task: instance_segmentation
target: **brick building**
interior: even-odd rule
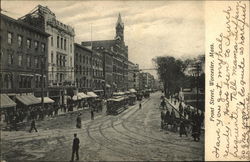
[[[47,7],[39,5],[32,11],[19,19],[20,20],[31,25],[41,29],[51,35],[48,40],[48,44],[47,49],[48,47],[47,64],[48,69],[47,71],[49,91],[49,96],[61,104],[65,104],[66,100],[65,100],[64,96],[67,95],[67,91],[69,91],[74,88],[74,40],[75,33],[73,28],[68,25],[64,24],[56,19],[56,15]]]
[[[132,63],[131,61],[128,61],[128,89],[133,89],[138,90],[139,88],[139,65],[137,64]]]
[[[95,92],[103,92],[103,75],[103,56],[99,53],[83,46],[79,44],[75,43],[75,57],[74,55],[75,61],[74,59],[75,67],[75,74],[76,86],[80,92],[94,91]]]
[[[28,25],[20,21],[7,16],[1,13],[1,29],[0,33],[1,47],[1,53],[0,57],[1,69],[0,78],[1,88],[1,93],[6,93],[12,95],[26,93],[35,93],[36,96],[41,96],[42,80],[42,72],[47,70],[47,62],[45,61],[47,58],[47,42],[49,34],[34,27]],[[44,87],[46,87],[47,73],[44,76]]]
[[[110,40],[92,41],[82,42],[82,45],[90,47],[94,50],[96,50],[102,53],[103,55],[106,54],[105,57],[109,57],[112,56],[112,66],[113,64],[112,71],[112,84],[110,85],[113,91],[124,91],[128,90],[128,46],[125,45],[124,38],[124,25],[121,18],[120,13],[116,24],[116,35],[114,40]],[[105,59],[105,65],[109,65],[110,61],[109,59]],[[111,67],[105,67],[109,69]],[[109,72],[105,73],[108,74]],[[109,77],[105,78],[108,79]]]
[[[148,89],[153,89],[155,84],[154,77],[154,76],[147,72],[143,72],[139,73],[139,90],[142,91]]]

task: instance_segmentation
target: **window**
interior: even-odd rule
[[[82,58],[81,59],[81,55],[79,55],[79,62],[81,62]]]
[[[64,39],[64,50],[66,50],[66,39]]]
[[[21,66],[22,66],[22,55],[19,55],[18,58],[18,65]]]
[[[18,47],[21,47],[22,46],[23,38],[23,37],[19,35],[18,38]]]
[[[53,36],[51,36],[51,46],[53,46]]]
[[[63,38],[61,38],[61,49],[63,49]]]
[[[57,36],[57,48],[59,48],[59,43],[60,45],[59,40],[59,36]]]
[[[27,66],[30,67],[31,67],[31,59],[29,55],[27,55]]]
[[[57,53],[56,58],[56,64],[59,65],[59,55]]]
[[[8,44],[12,44],[13,42],[13,33],[8,32]]]
[[[11,65],[13,64],[13,55],[12,54],[8,54],[8,64]]]
[[[70,44],[70,52],[72,52],[72,44]]]
[[[59,65],[62,66],[62,56],[60,54],[59,59]]]
[[[82,74],[82,70],[80,65],[79,68],[80,74]]]
[[[35,58],[34,61],[36,69],[37,68],[39,67],[38,62],[38,58]]]
[[[28,38],[26,42],[27,44],[27,48],[30,49],[31,47],[31,40],[29,39]]]
[[[54,59],[53,56],[53,51],[51,51],[51,62],[52,64]]]
[[[83,63],[85,63],[85,56],[83,56]]]
[[[38,41],[35,41],[34,44],[36,52],[38,49]]]
[[[70,55],[70,67],[72,67],[72,57]]]
[[[76,65],[75,70],[77,74],[78,72],[78,65]]]
[[[43,42],[41,45],[41,51],[44,52],[45,52],[45,44]]]
[[[67,56],[63,56],[63,65],[65,68],[66,57]]]

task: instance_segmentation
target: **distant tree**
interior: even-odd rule
[[[197,85],[197,78],[185,72],[189,67],[193,66],[196,62],[198,60],[200,61],[201,65],[201,66],[205,64],[205,55],[199,55],[198,57],[184,60],[176,59],[174,57],[168,56],[159,56],[153,59],[153,63],[154,62],[157,69],[157,72],[160,79],[163,82],[165,95],[169,98],[169,95],[173,94],[179,91],[181,87],[188,88],[196,87]],[[199,79],[199,87],[205,89],[205,76],[204,72],[201,72]]]
[[[164,90],[167,97],[169,97],[169,95],[179,91],[180,85],[184,83],[180,81],[185,78],[185,76],[183,72],[185,67],[182,60],[177,60],[173,57],[169,56],[163,57],[164,56],[160,56],[153,59],[153,60],[156,64],[158,74],[161,80],[163,81],[164,85]]]

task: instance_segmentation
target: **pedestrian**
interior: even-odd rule
[[[180,132],[180,136],[181,138],[184,133],[187,137],[187,133],[184,121],[181,121],[180,125],[180,129],[179,134]]]
[[[199,141],[200,139],[200,125],[198,121],[195,121],[192,126],[192,135],[194,139],[194,141]]]
[[[32,119],[30,131],[29,130],[30,134],[33,129],[37,132],[38,132],[36,128],[35,121],[36,120]]]
[[[165,128],[164,127],[164,120],[165,114],[163,110],[161,110],[161,129]]]
[[[139,104],[139,109],[143,108],[142,107],[141,101]]]
[[[170,125],[172,126],[172,130],[173,129],[176,116],[174,111],[173,108],[170,114]]]
[[[75,132],[74,136],[72,150],[72,154],[71,161],[74,161],[74,154],[76,154],[76,160],[79,160],[79,154],[78,153],[79,149],[79,145],[80,141],[78,137],[77,139],[77,135]]]
[[[16,132],[18,129],[17,130],[17,125],[18,119],[16,114],[14,114],[12,122],[13,128]]]
[[[182,118],[183,113],[183,109],[182,102],[180,102],[179,107],[180,118],[181,116]]]
[[[165,115],[164,121],[167,129],[168,129],[168,124],[170,124],[170,112],[167,108],[167,111]]]
[[[94,111],[92,107],[91,110],[91,120],[94,120]]]
[[[77,128],[81,128],[81,112],[77,117],[76,122],[76,126]]]

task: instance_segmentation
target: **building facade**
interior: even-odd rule
[[[26,93],[35,93],[36,96],[41,96],[42,86],[46,87],[47,74],[43,72],[47,70],[47,66],[46,57],[48,52],[47,49],[47,40],[50,35],[45,32],[38,29],[34,27],[28,25],[18,20],[16,20],[1,13],[1,29],[0,34],[1,46],[1,50],[0,61],[1,65],[0,81],[1,85],[0,89],[2,93],[13,94],[11,95]],[[44,78],[42,81],[42,76]]]
[[[128,89],[133,89],[138,90],[139,88],[139,65],[137,64],[132,63],[131,61],[128,61]]]
[[[91,41],[86,42],[82,42],[82,45],[85,46],[90,47],[94,50],[98,51],[103,55],[105,55],[105,58],[111,56],[112,56],[112,66],[113,64],[112,71],[112,82],[111,86],[113,91],[124,91],[128,90],[128,46],[125,45],[124,38],[124,25],[121,18],[121,16],[119,13],[118,19],[116,25],[116,35],[114,40]],[[110,61],[109,59],[105,59],[105,65],[109,65]],[[109,74],[109,72],[108,71],[105,75]],[[111,67],[105,67],[109,69]],[[108,79],[106,75],[106,79]],[[106,54],[109,53],[108,55]]]
[[[151,89],[151,90],[153,89],[155,84],[154,77],[154,76],[147,72],[141,72],[139,75],[139,90],[142,91],[147,89]]]
[[[94,91],[99,92],[103,92],[104,77],[103,74],[103,58],[102,54],[101,54],[96,51],[94,51],[79,44],[75,43],[74,45],[75,51],[74,61],[75,65],[75,74],[76,86],[80,92]]]
[[[36,27],[50,34],[48,41],[47,67],[48,67],[47,73],[48,79],[48,86],[50,87],[49,92],[49,96],[58,102],[64,105],[64,95],[66,95],[66,89],[74,87],[74,39],[75,33],[73,28],[68,25],[66,25],[56,19],[56,15],[47,7],[39,5],[32,11],[19,19],[20,20],[31,25]]]

